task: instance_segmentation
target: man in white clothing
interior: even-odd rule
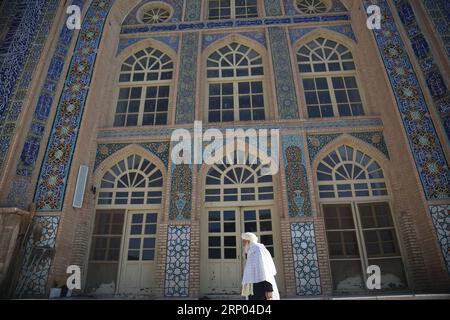
[[[247,261],[245,266],[243,279],[242,282],[242,295],[248,297],[249,300],[278,300],[280,299],[277,286],[275,281],[276,269],[270,253],[263,244],[259,243],[256,235],[252,233],[243,233],[242,236],[244,249],[247,256]]]

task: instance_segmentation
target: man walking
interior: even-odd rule
[[[247,255],[247,261],[245,266],[243,279],[242,282],[242,295],[248,297],[249,300],[278,300],[280,299],[277,286],[275,281],[276,269],[270,253],[263,244],[258,243],[258,237],[252,233],[243,233],[242,235],[244,250]]]

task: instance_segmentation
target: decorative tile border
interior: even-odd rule
[[[274,76],[276,84],[276,93],[278,105],[278,112],[281,119],[295,119],[299,118],[299,113],[295,87],[290,56],[288,53],[289,49],[286,32],[282,27],[273,27],[269,29],[269,34],[274,72]]]
[[[302,24],[305,23],[339,21],[349,21],[350,17],[347,15],[325,15],[321,16],[301,16],[277,18],[259,18],[240,20],[225,20],[210,22],[190,22],[175,24],[167,24],[155,26],[146,25],[136,26],[124,26],[121,31],[122,34],[131,34],[144,33],[161,32],[182,31],[205,30],[214,30],[226,28],[237,28],[261,26],[288,25]]]
[[[364,130],[370,128],[378,128],[383,126],[382,120],[370,118],[368,119],[345,119],[331,120],[321,119],[321,121],[317,121],[305,119],[303,122],[294,124],[288,123],[279,124],[275,123],[266,123],[246,125],[236,124],[232,127],[246,129],[246,128],[267,129],[287,129],[310,130],[318,130],[323,129],[332,130]],[[123,131],[117,130],[106,130],[99,132],[97,137],[102,139],[107,138],[122,138],[145,137],[151,137],[170,136],[177,127],[167,127],[167,128],[155,130],[147,129],[139,129]],[[204,124],[203,131],[204,131],[210,128],[215,128],[217,127]],[[225,127],[221,129],[225,134]],[[192,128],[186,128],[187,130],[192,131]]]
[[[77,139],[80,124],[89,89],[98,49],[102,35],[104,24],[110,9],[115,2],[112,0],[93,0],[86,14],[73,55],[63,92],[61,96],[43,163],[41,169],[34,200],[38,211],[62,211],[68,176]]]
[[[284,2],[285,14],[289,16],[292,15],[298,15],[300,12],[296,9],[295,4],[295,0],[281,0]],[[332,1],[332,5],[330,10],[329,13],[338,13],[347,12],[347,10],[345,6],[338,0],[330,0]]]
[[[345,134],[341,133],[336,134],[326,134],[308,135],[307,140],[310,160],[311,164],[315,159],[318,153],[327,145],[336,139]],[[383,133],[378,131],[376,132],[363,132],[345,133],[367,143],[377,149],[385,155],[389,160],[389,153],[385,141]]]
[[[176,124],[182,124],[193,123],[195,111],[197,75],[197,68],[192,66],[197,66],[197,62],[199,39],[199,33],[188,33],[183,35],[181,48],[180,69],[178,87],[178,91],[176,113]]]
[[[342,34],[356,42],[357,42],[357,40],[352,28],[351,24],[346,24],[348,25],[329,26],[325,26],[318,28],[302,28],[290,29],[289,32],[291,43],[294,45],[300,39],[304,37],[308,34],[312,32],[320,29],[324,29],[333,31]]]
[[[196,21],[201,20],[201,4],[202,0],[185,0],[185,15],[184,20],[187,21]]]
[[[314,228],[314,223],[295,223],[291,225],[291,231],[293,254],[294,270],[296,282],[296,294],[300,296],[314,296],[321,295],[322,293],[317,251]]]
[[[172,35],[170,36],[156,36],[149,38],[150,37],[130,38],[124,38],[120,39],[118,47],[117,54],[118,55],[125,49],[135,44],[144,40],[153,39],[157,41],[161,42],[166,45],[172,49],[176,52],[178,52],[179,48],[179,36],[177,35]]]
[[[230,34],[243,36],[256,41],[257,42],[261,44],[265,47],[267,46],[265,33],[261,31],[255,31],[251,32],[228,33],[226,33],[204,34],[202,38],[202,51],[204,51],[207,47],[213,43],[230,35]]]
[[[450,143],[450,92],[443,78],[429,44],[422,33],[414,12],[409,0],[395,0],[394,2],[401,20],[408,36],[408,39],[412,47],[428,87],[429,92],[433,99],[435,109],[440,118],[442,126],[443,126],[448,140],[444,143]],[[446,24],[448,28],[450,28],[450,24]],[[448,8],[450,11],[450,1]]]
[[[59,1],[53,0],[45,1],[41,0],[25,1],[14,0],[16,7],[15,15],[11,19],[11,24],[4,42],[0,46],[0,55],[1,59],[0,72],[0,172],[2,168],[10,147],[11,140],[15,132],[17,121],[22,110],[23,104],[33,77],[34,72],[38,63],[48,35],[53,23]]]
[[[288,201],[288,212],[290,217],[303,216],[312,216],[310,195],[306,167],[305,163],[303,138],[300,136],[283,136],[282,139],[283,157],[285,168],[285,173]]]
[[[169,226],[168,230],[167,251],[165,283],[165,297],[185,297],[189,296],[189,284],[190,262],[190,244],[191,230],[190,226]]]
[[[374,30],[374,35],[388,74],[409,142],[412,154],[414,157],[425,195],[428,200],[437,199],[450,199],[450,171],[426,103],[419,83],[394,20],[388,4],[385,0],[363,0],[366,8],[373,4],[380,6],[383,14],[382,30]]]
[[[444,47],[449,58],[450,58],[450,2],[447,0],[423,0],[423,4],[428,12],[430,18],[433,23],[436,30],[440,36]]]
[[[181,22],[182,20],[183,5],[183,1],[175,0],[163,0],[160,2],[163,2],[171,6],[173,11],[172,17],[171,18],[169,22]],[[124,20],[123,25],[133,25],[140,24],[140,23],[137,19],[137,14],[140,8],[144,5],[148,3],[156,1],[160,1],[161,0],[142,0],[139,4],[135,6]]]
[[[14,295],[19,298],[28,296],[45,295],[47,286],[48,276],[53,258],[53,255],[60,218],[55,216],[35,216],[32,223],[33,229],[31,230],[36,230],[37,234],[32,233],[27,243],[19,278]],[[33,241],[38,237],[39,240]]]
[[[444,260],[446,264],[447,269],[450,275],[450,204],[448,205],[430,206],[430,210],[432,218],[433,223],[436,229],[436,232],[439,243],[440,244]]]
[[[168,167],[170,142],[148,142],[146,143],[138,143],[138,145],[149,151],[156,157],[160,159],[164,164],[167,170]],[[99,144],[97,148],[96,158],[94,168],[94,172],[102,162],[118,151],[132,144],[130,143],[113,143],[111,144]]]

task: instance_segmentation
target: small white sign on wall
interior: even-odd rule
[[[77,181],[73,200],[73,207],[76,208],[82,208],[87,180],[89,169],[87,166],[81,165],[79,169]]]

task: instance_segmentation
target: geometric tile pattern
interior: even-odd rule
[[[165,280],[165,297],[185,297],[189,296],[190,251],[190,233],[191,229],[190,226],[168,226],[167,254]]]
[[[150,152],[156,157],[160,159],[164,164],[167,170],[168,165],[169,149],[169,142],[149,142],[145,143],[135,143]],[[109,144],[99,144],[97,148],[96,158],[94,168],[94,172],[102,162],[113,154],[122,149],[130,145],[130,143],[113,143]]]
[[[395,3],[401,20],[405,28],[410,43],[418,62],[426,82],[429,92],[433,99],[435,108],[446,133],[448,140],[443,144],[450,142],[450,92],[438,67],[428,42],[422,33],[414,12],[409,1],[410,0],[396,0]],[[450,24],[447,23],[447,27],[450,27]],[[450,11],[450,4],[448,8]]]
[[[148,39],[152,40],[152,39],[160,42],[166,45],[172,49],[176,52],[178,52],[179,46],[179,36],[177,35],[172,35],[168,36],[156,36],[149,38],[150,37],[140,38],[124,38],[120,39],[117,54],[118,55],[125,49],[137,43]]]
[[[310,28],[290,29],[289,32],[290,38],[293,45],[300,39],[311,32],[322,29],[330,30],[344,35],[353,40],[356,42],[356,37],[353,31],[351,24],[346,25],[330,26],[326,26],[319,28]]]
[[[434,25],[437,32],[440,36],[444,47],[449,58],[450,58],[450,2],[447,0],[423,0],[424,7],[425,7]]]
[[[314,224],[310,222],[306,223],[295,223],[291,224],[291,232],[293,253],[294,269],[296,284],[296,294],[299,296],[316,296],[322,294],[320,275],[318,263],[318,259],[314,228]]]
[[[15,296],[20,298],[30,295],[44,295],[46,291],[48,275],[53,257],[56,240],[56,236],[60,218],[55,216],[34,216],[32,224],[32,232],[26,245],[23,262],[15,292]]]
[[[213,34],[205,34],[203,35],[202,44],[202,51],[206,49],[208,46],[217,41],[231,34],[229,33],[215,33]],[[254,32],[249,32],[231,33],[234,35],[240,35],[256,41],[257,42],[258,42],[264,46],[266,46],[266,37],[264,32],[258,31],[252,31]]]
[[[110,9],[114,2],[113,0],[93,0],[84,18],[82,26],[70,65],[63,92],[60,99],[44,160],[42,165],[35,196],[35,201],[38,211],[61,211],[73,154],[76,145],[80,124],[88,93],[90,84],[104,25]]]
[[[55,0],[33,0],[29,1],[19,0],[13,0],[2,6],[4,10],[0,14],[1,25],[8,29],[0,29],[1,33],[6,30],[4,41],[0,41],[0,171],[1,171],[10,146],[11,140],[16,130],[16,126],[29,90],[28,90],[32,80],[49,32],[52,26],[59,2]]]
[[[172,7],[173,13],[171,18],[168,22],[179,22],[182,20],[183,2],[184,1],[174,0],[163,0],[162,2],[166,3]],[[134,7],[134,8],[128,15],[124,20],[123,25],[136,25],[140,24],[140,23],[137,18],[137,14],[140,8],[147,3],[157,1],[155,0],[144,0]]]
[[[292,72],[290,55],[286,54],[289,50],[285,28],[277,27],[271,27],[269,30],[269,36],[271,45],[274,76],[276,85],[276,93],[278,105],[278,112],[281,119],[295,119],[299,118],[299,112],[293,75]]]
[[[192,66],[197,66],[197,61],[199,38],[199,33],[184,33],[182,39],[180,65],[180,71],[178,83],[178,95],[176,109],[176,123],[181,124],[192,123],[194,120],[194,113],[195,107],[197,68]]]
[[[290,217],[303,216],[312,216],[311,208],[311,204],[309,188],[305,162],[303,137],[299,136],[282,136],[283,156],[285,167],[285,173],[287,189],[288,203],[288,212]]]
[[[430,206],[430,210],[432,218],[433,223],[435,227],[438,240],[439,244],[440,244],[444,260],[446,264],[447,269],[450,275],[450,204],[448,205]]]
[[[427,105],[418,80],[409,58],[388,4],[386,0],[364,0],[365,7],[372,5],[378,5],[383,13],[382,28],[373,30],[377,44],[388,74],[404,127],[420,178],[426,198],[430,200],[435,199],[450,199],[450,171]]]
[[[334,140],[343,135],[344,134],[339,133],[337,134],[326,134],[308,135],[307,138],[310,160],[311,164],[315,159],[318,153],[327,145]],[[382,132],[354,132],[345,134],[352,136],[361,140],[376,148],[381,152],[389,159],[389,153],[385,141],[384,137]]]
[[[284,2],[285,14],[288,16],[297,15],[302,14],[296,8],[295,4],[295,0],[281,0]],[[338,0],[332,0],[332,5],[330,10],[328,13],[348,12],[345,6]]]

